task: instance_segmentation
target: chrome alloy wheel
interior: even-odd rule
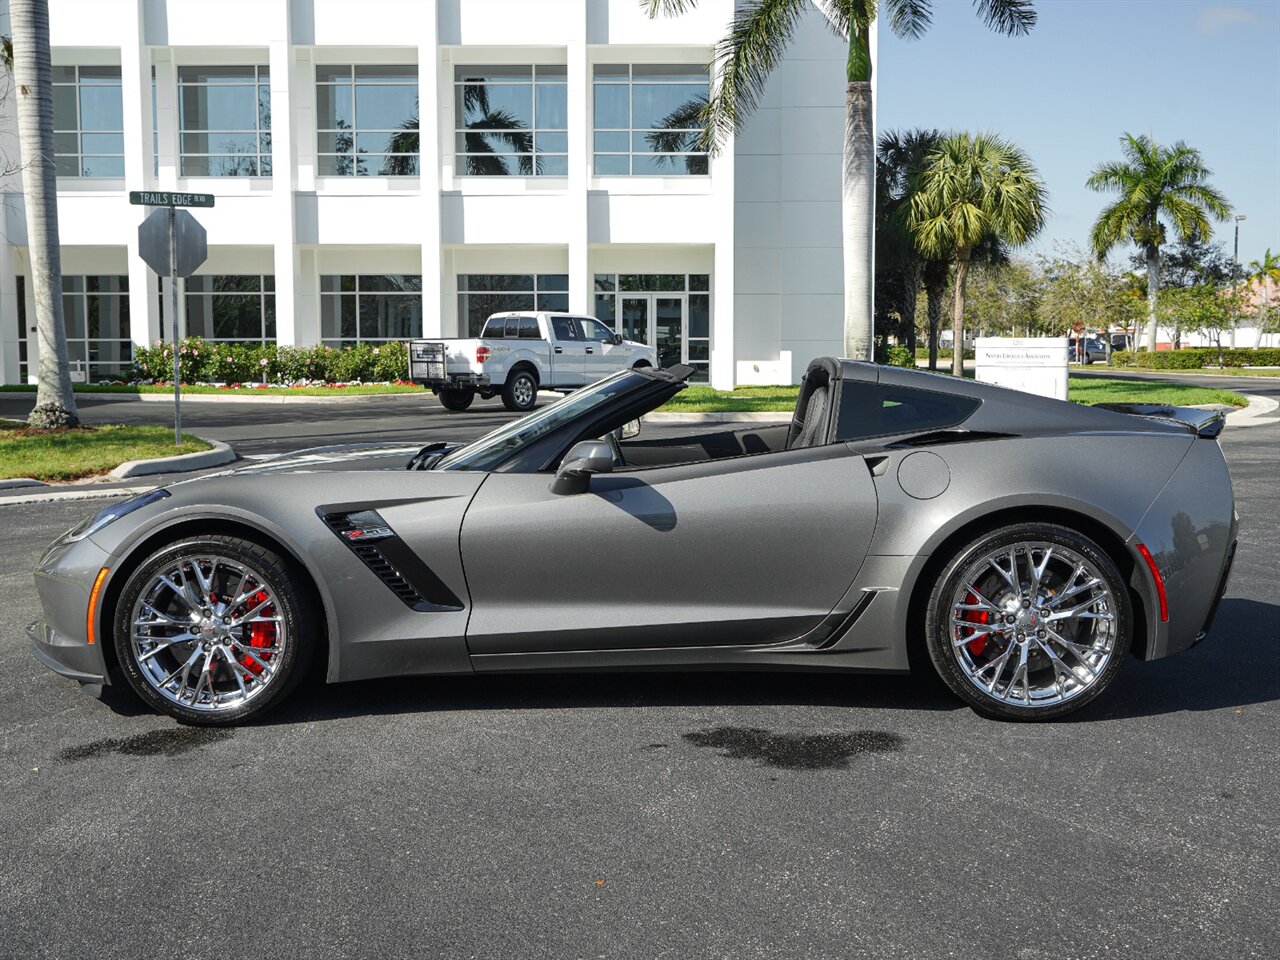
[[[966,566],[950,599],[950,638],[957,662],[966,678],[987,698],[1012,707],[1035,708],[1061,704],[1077,697],[1093,686],[1112,659],[1117,639],[1117,604],[1105,577],[1086,557],[1058,543],[1020,542],[988,553]]]
[[[513,384],[512,395],[516,403],[522,408],[531,405],[534,401],[536,393],[532,378],[526,375],[520,375]]]
[[[211,554],[178,556],[151,577],[134,603],[130,618],[129,648],[140,674],[160,696],[185,708],[203,712],[225,711],[240,707],[260,696],[276,679],[277,667],[289,641],[278,597],[263,575],[238,560]]]

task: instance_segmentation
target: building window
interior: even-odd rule
[[[208,66],[178,68],[180,146],[180,175],[186,177],[271,176],[271,116],[268,66]]]
[[[596,176],[659,175],[706,175],[710,171],[707,152],[698,148],[697,141],[702,124],[700,116],[709,96],[709,78],[706,66],[684,65],[633,65],[597,64],[594,68],[594,168]]]
[[[26,383],[28,378],[28,350],[25,293],[25,277],[19,274],[16,278],[16,291],[17,307],[16,312],[18,356],[19,383]]]
[[[568,275],[471,274],[458,276],[459,325],[469,337],[478,337],[487,318],[492,314],[519,310],[568,311]]]
[[[531,66],[456,66],[455,75],[456,172],[468,176],[568,176],[566,67],[562,65]]]
[[[258,343],[274,343],[276,338],[274,279],[273,275],[204,275],[187,278],[185,299],[187,335],[211,341],[234,341]]]
[[[54,146],[56,174],[65,177],[124,178],[123,119],[121,71],[119,66],[74,67],[56,66],[52,68],[54,107]]]
[[[711,346],[710,311],[710,275],[704,274],[596,274],[594,278],[595,294],[595,316],[626,338],[656,346],[662,367],[682,361],[695,368],[690,382],[708,382]]]
[[[132,362],[132,343],[129,324],[128,276],[63,276],[63,306],[70,368],[73,374],[82,373],[87,382],[111,379],[120,379],[126,376]]]
[[[362,343],[376,343],[422,336],[422,279],[420,275],[322,275],[320,279],[321,337],[324,344],[336,348]]]
[[[419,170],[418,87],[417,67],[413,65],[324,66],[316,66],[318,160],[318,173],[323,176],[416,176]]]

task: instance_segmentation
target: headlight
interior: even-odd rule
[[[67,533],[63,542],[75,542],[90,536],[104,528],[111,523],[130,513],[159,500],[170,496],[169,490],[156,489],[149,492],[119,503],[108,506]]]

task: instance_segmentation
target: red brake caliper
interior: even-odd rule
[[[987,634],[980,634],[969,641],[966,645],[971,655],[976,656],[981,655],[985,649],[987,642]],[[963,619],[976,624],[987,624],[990,620],[990,613],[985,610],[971,610],[965,612]],[[979,598],[970,591],[964,600],[965,605],[979,605]]]
[[[275,645],[277,633],[275,622],[250,622],[249,627],[249,646],[259,648],[269,648]],[[241,663],[254,674],[260,674],[265,667],[246,653],[241,659]],[[268,599],[266,592],[259,592],[247,601],[245,609],[252,609]],[[274,616],[274,607],[269,606],[263,608],[258,614],[265,616]],[[271,653],[257,655],[263,662],[270,661]]]

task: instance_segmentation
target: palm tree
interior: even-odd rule
[[[1180,140],[1171,147],[1164,147],[1150,137],[1125,134],[1120,139],[1125,160],[1100,164],[1086,182],[1092,190],[1119,193],[1118,198],[1102,210],[1093,227],[1091,242],[1095,255],[1101,260],[1118,244],[1131,241],[1145,253],[1147,272],[1147,347],[1154,352],[1157,338],[1157,298],[1160,277],[1161,249],[1167,238],[1164,219],[1170,222],[1180,239],[1188,241],[1195,236],[1207,241],[1213,234],[1209,216],[1222,221],[1231,211],[1223,195],[1207,183],[1212,173],[1205,165],[1199,152]]]
[[[1270,317],[1269,290],[1271,282],[1280,282],[1280,255],[1273,254],[1268,246],[1261,260],[1253,260],[1248,266],[1250,283],[1257,281],[1261,291],[1261,302],[1257,311],[1257,323],[1258,331],[1255,341],[1255,349],[1260,348],[1264,332],[1270,332],[1269,317]]]
[[[916,301],[924,279],[926,261],[916,249],[914,240],[906,226],[906,211],[909,206],[908,187],[942,137],[937,130],[914,129],[902,132],[889,130],[879,137],[876,159],[877,203],[878,264],[894,268],[900,286],[899,307],[903,328],[909,332],[909,346],[914,347]],[[930,311],[930,369],[936,369],[937,328],[935,322],[940,315]],[[941,296],[935,267],[932,288]],[[941,287],[945,287],[947,269],[943,263]]]
[[[852,358],[872,359],[873,353],[873,252],[875,141],[872,114],[870,28],[879,6],[896,36],[911,39],[921,36],[930,25],[934,0],[859,0],[749,0],[734,17],[727,36],[717,45],[711,65],[715,85],[702,115],[700,148],[712,153],[745,124],[763,95],[769,76],[780,61],[802,15],[811,5],[818,8],[831,27],[847,43],[846,100],[842,178],[845,354]],[[1027,34],[1037,20],[1032,0],[974,0],[974,8],[989,27],[1008,35]],[[642,0],[650,16],[679,14],[695,6],[698,0]]]
[[[49,20],[47,0],[12,0],[9,5],[12,30],[12,68],[17,96],[17,118],[21,154],[28,246],[35,303],[39,355],[36,404],[27,422],[34,428],[70,427],[79,425],[70,376],[61,291],[62,285],[54,155],[52,78],[49,41]]]
[[[1043,227],[1046,217],[1047,192],[1034,166],[1019,147],[992,134],[947,134],[930,155],[925,169],[914,180],[907,221],[920,251],[927,257],[948,260],[954,264],[953,297],[953,374],[963,374],[963,335],[966,276],[976,248],[984,242],[1007,246],[1024,244]]]

